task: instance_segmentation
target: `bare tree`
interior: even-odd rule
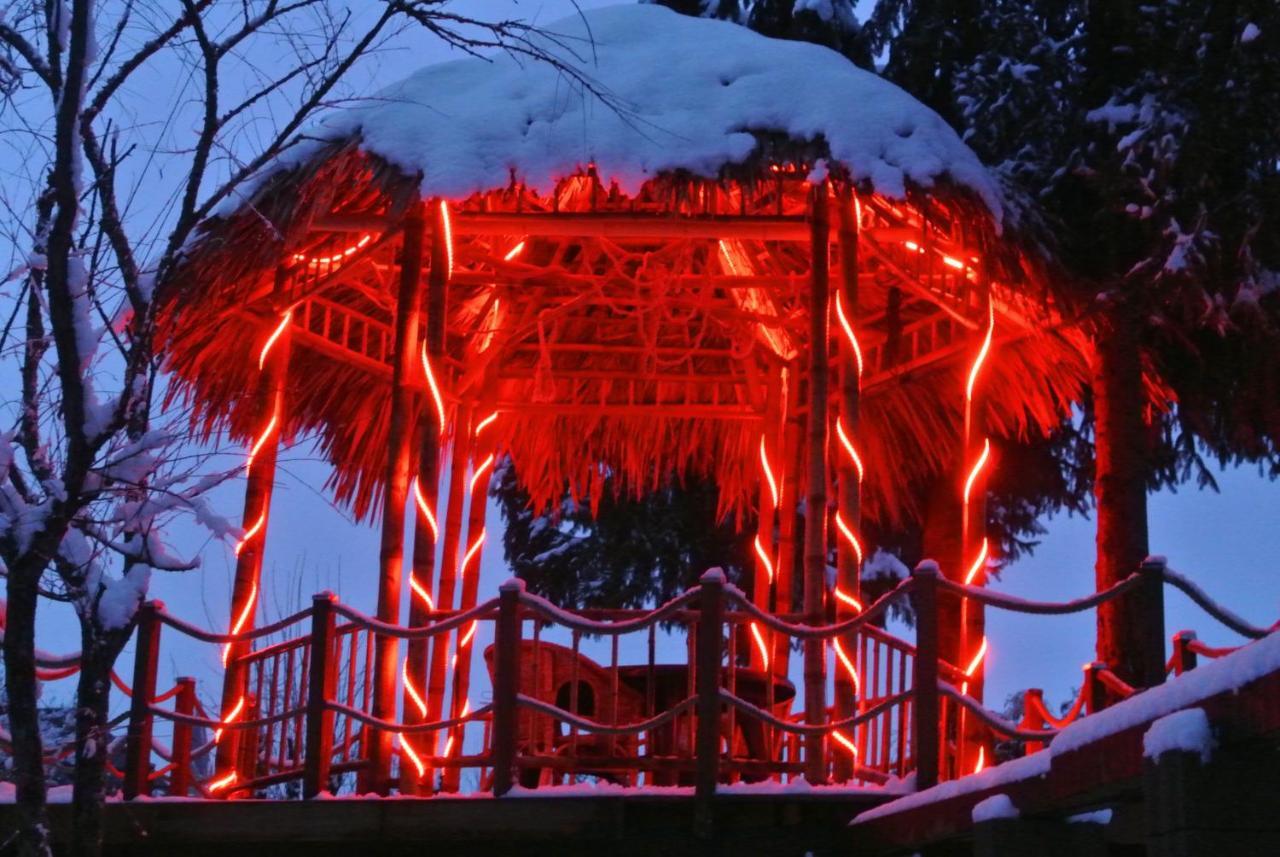
[[[0,139],[22,166],[4,182],[0,218],[16,251],[8,278],[13,309],[0,341],[0,361],[15,368],[21,389],[9,429],[0,438],[0,552],[9,603],[4,655],[21,831],[16,850],[31,855],[50,854],[36,694],[33,627],[41,596],[69,601],[79,618],[82,653],[77,697],[73,832],[75,854],[101,852],[109,671],[131,632],[152,572],[194,569],[196,561],[172,556],[165,548],[164,529],[178,515],[190,515],[222,539],[239,533],[209,510],[203,495],[230,473],[211,471],[201,459],[182,455],[182,416],[152,412],[158,361],[153,346],[153,287],[173,269],[198,224],[234,196],[257,171],[300,143],[314,113],[343,99],[349,83],[391,38],[413,27],[465,51],[506,50],[578,75],[552,53],[566,45],[518,20],[484,22],[445,10],[443,0],[386,0],[353,14],[326,0],[245,0],[231,5],[195,0],[166,5],[124,0],[12,0],[0,4],[0,104],[8,129]],[[157,76],[171,76],[174,110],[160,123],[140,118]]]

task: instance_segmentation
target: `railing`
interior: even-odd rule
[[[917,789],[963,773],[965,718],[972,718],[992,734],[1021,741],[1033,753],[1069,724],[1137,691],[1103,664],[1087,665],[1080,695],[1065,715],[1053,716],[1037,689],[1027,691],[1021,722],[1011,724],[962,691],[967,675],[938,658],[938,590],[994,608],[1044,615],[1076,613],[1136,591],[1158,597],[1165,584],[1176,586],[1217,619],[1250,639],[1268,634],[1226,611],[1161,562],[1149,562],[1137,573],[1104,591],[1070,603],[1032,602],[942,579],[934,563],[922,563],[911,576],[854,618],[819,626],[765,613],[715,571],[704,574],[699,586],[652,611],[566,611],[508,581],[498,597],[465,612],[435,613],[426,626],[407,628],[382,623],[320,594],[307,609],[251,632],[218,635],[180,621],[150,601],[140,615],[132,686],[129,715],[123,794],[132,799],[162,787],[168,795],[309,797],[342,790],[387,792],[392,782],[425,784],[426,791],[458,791],[462,771],[474,771],[473,787],[496,795],[585,775],[626,785],[691,786],[701,820],[708,816],[711,796],[723,784],[792,779],[877,785],[914,772]],[[492,639],[484,654],[492,685],[492,699],[472,709],[454,700],[430,721],[426,704],[401,714],[375,714],[374,665],[378,649],[455,633],[472,642]],[[243,681],[244,695],[231,709],[214,718],[198,703],[193,679],[183,678],[162,694],[155,689],[162,628],[217,647],[283,637],[228,664]],[[774,653],[816,646],[835,654],[835,669],[854,668],[859,698],[843,714],[827,706],[826,675],[816,676],[820,692],[803,694],[787,680],[785,664],[749,669],[748,652]],[[894,600],[908,597],[914,607],[917,639],[914,647],[872,624]],[[1220,657],[1235,649],[1213,649],[1181,631],[1159,676],[1194,668],[1197,657]],[[621,640],[639,640],[647,654],[642,664],[621,663]],[[199,775],[195,762],[218,748],[231,765]],[[658,641],[684,645],[679,663],[659,663]],[[172,744],[166,748],[154,735],[156,720],[172,723]],[[64,677],[72,663],[65,658],[40,667]],[[379,743],[388,747],[388,770],[377,770]],[[483,729],[482,742],[467,741],[467,728]],[[608,652],[596,661],[583,652],[590,647]]]

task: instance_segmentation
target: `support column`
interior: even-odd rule
[[[840,280],[835,296],[836,319],[841,327],[836,336],[839,355],[839,411],[836,425],[837,447],[834,451],[837,492],[837,543],[836,620],[849,619],[861,611],[860,573],[863,560],[861,537],[861,493],[863,466],[858,450],[860,439],[859,417],[862,358],[856,334],[858,313],[859,231],[858,202],[851,187],[842,183],[838,191],[838,227],[840,250]],[[857,710],[858,678],[856,673],[857,633],[832,641],[836,650],[835,705],[836,719],[851,717]],[[852,776],[856,759],[847,753],[838,751],[835,768],[836,778],[844,782]]]
[[[781,435],[783,472],[779,503],[779,546],[777,557],[775,596],[776,611],[780,614],[791,613],[795,607],[793,596],[795,589],[797,545],[799,534],[798,499],[801,489],[803,418],[800,413],[800,394],[801,362],[797,359],[785,369],[786,388],[784,396],[785,410]],[[789,671],[789,639],[779,637],[775,640],[774,667],[775,674],[785,677]]]
[[[752,599],[756,606],[767,611],[771,609],[771,596],[779,562],[774,529],[775,514],[781,499],[781,490],[779,468],[779,434],[776,430],[780,414],[783,382],[779,374],[774,376],[766,393],[765,416],[758,449],[758,467],[760,471],[757,532],[754,543],[755,561]],[[770,641],[774,635],[767,629],[751,623],[750,660],[753,668],[767,670],[773,660]]]
[[[473,459],[465,540],[466,548],[460,568],[461,586],[460,612],[476,607],[483,547],[486,541],[487,499],[496,457],[491,444],[481,442],[491,440],[492,422],[497,419],[497,412],[493,411],[479,419],[473,432]],[[469,682],[472,658],[476,645],[477,621],[458,630],[458,640],[454,653],[451,699],[451,718],[462,717],[469,709]],[[462,754],[463,726],[452,730],[445,752],[446,756]],[[446,768],[444,772],[444,792],[456,792],[459,786],[460,768]],[[482,455],[484,449],[491,450]]]
[[[415,388],[418,376],[413,370],[418,354],[419,332],[420,272],[422,265],[423,207],[419,202],[404,220],[395,326],[395,358],[390,396],[390,416],[381,533],[377,619],[394,624],[400,623],[405,507],[408,490]],[[398,641],[379,634],[376,638],[372,716],[383,720],[396,720]],[[362,786],[366,790],[385,795],[390,790],[391,734],[377,729],[365,728],[368,765]]]
[[[422,382],[427,389],[425,408],[419,426],[417,472],[414,486],[414,538],[411,570],[408,621],[410,628],[428,624],[436,607],[432,595],[439,535],[440,509],[438,499],[442,448],[447,428],[447,417],[436,381],[436,368],[445,366],[445,341],[449,278],[447,232],[438,221],[433,229],[426,296],[424,344],[420,356]],[[409,640],[404,671],[403,710],[405,723],[422,723],[428,720],[427,690],[428,639]],[[420,794],[427,771],[410,765],[401,767],[400,788],[403,794]],[[427,751],[435,746],[434,735],[419,735],[401,737],[420,761],[433,754]],[[443,212],[437,207],[436,220],[443,218]]]
[[[829,238],[828,185],[824,182],[812,188],[810,205],[811,249],[811,274],[807,441],[807,497],[805,511],[804,610],[807,623],[818,625],[823,622],[827,536],[826,526],[828,305],[829,301]],[[821,639],[810,639],[804,645],[805,715],[808,725],[820,725],[827,720],[825,686],[825,647]],[[825,782],[825,741],[822,735],[812,735],[805,738],[806,778],[812,785]]]
[[[443,522],[444,530],[440,577],[436,595],[436,610],[441,611],[453,611],[455,601],[459,568],[459,550],[463,520],[463,507],[467,486],[467,471],[473,448],[473,407],[462,407],[456,420],[450,463],[450,480]],[[448,680],[447,672],[451,641],[454,631],[432,637],[427,686],[427,720],[434,721],[441,719]],[[429,746],[433,756],[438,745],[438,733],[432,733]]]
[[[283,309],[260,334],[256,353],[259,373],[255,394],[257,430],[246,461],[246,484],[242,525],[244,534],[235,547],[236,566],[232,592],[229,632],[240,633],[254,628],[270,509],[281,432],[287,418],[286,390],[291,348],[291,311]],[[244,673],[238,661],[253,648],[247,643],[235,643],[223,647],[222,660],[225,669],[220,711],[225,723],[238,719],[246,708]],[[225,729],[217,748],[215,782],[234,775],[239,732]],[[287,274],[282,267],[276,273],[274,290],[278,300],[284,296]]]

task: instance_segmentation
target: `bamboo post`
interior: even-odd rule
[[[786,409],[781,437],[783,474],[781,484],[779,506],[779,541],[776,584],[774,589],[776,610],[779,614],[792,613],[796,574],[795,563],[798,537],[798,500],[801,490],[803,417],[800,412],[800,364],[797,360],[784,370],[784,377],[787,381],[784,399]],[[776,634],[772,658],[774,674],[785,677],[789,671],[789,638]]]
[[[186,797],[191,785],[192,724],[179,719],[174,721],[172,755],[173,769],[169,783],[169,797]],[[196,680],[192,677],[180,677],[176,680],[178,690],[175,700],[175,712],[179,715],[194,716],[196,708]]]
[[[149,601],[141,606],[139,616],[126,751],[126,765],[123,789],[125,799],[129,800],[150,794],[150,761],[152,750],[153,716],[150,705],[155,697],[161,626],[158,613],[163,609],[163,602]]]
[[[323,592],[313,597],[306,717],[303,792],[304,798],[314,798],[327,790],[333,749],[334,715],[328,704],[333,697],[337,675],[334,645],[336,626],[334,606],[336,599],[332,592]]]
[[[810,201],[811,261],[809,388],[807,426],[807,500],[805,510],[804,611],[809,624],[819,624],[823,621],[827,538],[826,524],[827,432],[827,375],[829,279],[829,241],[828,188],[825,182],[812,188]],[[808,639],[804,644],[805,717],[807,725],[818,726],[827,721],[825,682],[825,647],[822,639]],[[811,785],[825,782],[825,739],[820,733],[805,736],[806,778]]]
[[[232,589],[230,620],[232,632],[250,631],[254,628],[280,439],[287,416],[287,389],[291,347],[291,314],[285,312],[260,334],[256,353],[260,368],[257,388],[254,394],[256,412],[254,420],[258,428],[246,466],[246,480],[242,524],[245,534],[237,546],[235,574]],[[250,643],[230,643],[223,650],[224,675],[220,710],[225,713],[233,710],[244,693],[244,677],[239,660],[252,649]],[[229,729],[218,745],[215,758],[216,777],[224,776],[234,769],[239,734]],[[278,303],[283,300],[289,274],[281,266],[275,273],[274,293]]]
[[[407,497],[413,395],[418,375],[413,371],[418,349],[420,274],[422,263],[423,209],[420,202],[410,212],[404,222],[396,312],[394,349],[395,358],[390,399],[390,419],[381,529],[377,618],[384,623],[400,623],[405,505]],[[396,698],[398,639],[376,634],[372,717],[385,720],[396,720]],[[385,794],[389,793],[392,750],[390,732],[365,726],[368,763],[362,790]]]
[[[1106,708],[1108,703],[1107,690],[1103,682],[1098,679],[1098,671],[1106,666],[1097,661],[1084,666],[1084,678],[1081,693],[1085,695],[1086,702],[1085,707],[1089,714],[1094,714]]]
[[[937,785],[938,779],[941,723],[938,684],[938,631],[937,598],[938,567],[933,561],[925,560],[918,564],[913,572],[912,597],[916,615],[917,644],[913,665],[913,733],[917,791]]]
[[[1172,639],[1173,658],[1175,675],[1180,675],[1197,667],[1197,655],[1191,645],[1197,640],[1195,632],[1184,630],[1176,633]]]
[[[464,519],[463,512],[467,486],[467,470],[474,444],[472,424],[473,408],[468,405],[456,423],[451,453],[449,486],[446,505],[442,510],[444,531],[440,575],[436,595],[436,611],[453,611],[458,580],[460,544]],[[449,686],[448,671],[451,641],[457,631],[432,636],[427,683],[427,721],[441,720],[446,690]],[[437,743],[437,733],[431,733],[430,746],[434,749]]]
[[[438,502],[442,447],[447,428],[445,415],[429,388],[424,418],[420,421],[415,506],[410,601],[408,622],[410,627],[420,627],[429,621],[435,604],[428,601],[435,576],[441,510]],[[432,236],[426,298],[423,380],[426,384],[426,361],[440,369],[445,365],[445,327],[449,285],[448,248],[439,210]],[[430,641],[426,637],[408,641],[405,673],[416,688],[404,687],[403,711],[405,723],[416,724],[428,721],[428,710],[420,703],[425,699]],[[417,794],[423,786],[413,766],[401,766],[400,787],[403,794]],[[416,742],[434,741],[434,732],[423,735],[401,735],[401,742],[415,745],[420,758],[431,756]]]
[[[495,661],[493,698],[492,737],[493,791],[496,798],[505,795],[514,783],[513,774],[516,761],[516,734],[518,719],[519,669],[519,651],[521,644],[521,622],[519,614],[519,597],[524,589],[523,581],[513,578],[501,584],[499,594],[499,613],[495,629]]]
[[[1167,561],[1161,556],[1147,557],[1140,567],[1142,582],[1129,597],[1136,597],[1143,619],[1141,626],[1144,642],[1141,660],[1143,671],[1141,678],[1144,687],[1153,687],[1164,682],[1166,661],[1165,654],[1164,576]]]
[[[487,534],[486,526],[487,502],[495,457],[492,453],[481,461],[475,461],[479,456],[479,431],[473,431],[473,470],[471,480],[465,543],[467,547],[460,572],[462,588],[459,610],[464,611],[474,608],[477,603],[483,545]],[[458,629],[458,643],[455,649],[455,660],[451,698],[452,717],[461,717],[468,699],[471,664],[476,642],[471,626]],[[461,770],[456,767],[444,769],[445,791],[458,791]],[[453,732],[455,752],[461,753],[465,727],[459,725]]]
[[[857,350],[854,329],[858,315],[859,296],[858,285],[859,264],[858,251],[859,227],[855,197],[851,188],[843,183],[837,199],[841,278],[836,298],[848,328],[835,338],[839,345],[839,418],[845,435],[839,440],[842,447],[846,441],[852,446],[858,443],[861,371],[861,356]],[[861,538],[861,473],[857,462],[845,448],[835,451],[838,499],[837,508],[842,521],[856,540]],[[837,591],[860,601],[861,546],[840,535],[837,539]],[[854,677],[849,675],[841,663],[837,663],[835,678],[835,709],[837,720],[853,716],[857,707],[857,689]],[[834,768],[837,781],[847,781],[853,775],[855,759],[841,752],[836,758]],[[857,658],[857,633],[851,633],[836,642],[850,658]],[[858,610],[845,599],[837,597],[835,605],[837,620],[851,618]]]
[[[713,827],[712,804],[719,776],[721,722],[720,717],[721,705],[719,697],[721,682],[720,672],[723,636],[723,590],[725,579],[722,570],[715,568],[707,571],[700,577],[699,615],[696,646],[696,702],[697,724],[695,740],[696,771],[695,786],[695,833],[702,838],[710,837]]]

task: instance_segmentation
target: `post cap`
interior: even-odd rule
[[[1163,568],[1167,567],[1168,563],[1166,556],[1162,555],[1150,555],[1144,559],[1141,565],[1142,568]]]
[[[1173,640],[1196,640],[1197,638],[1196,632],[1192,630],[1180,630],[1173,635]]]
[[[144,606],[157,612],[165,610],[165,603],[161,600],[157,599],[153,599],[145,602]]]
[[[722,584],[726,582],[726,576],[722,568],[718,567],[713,567],[704,572],[700,578],[700,583],[718,583]]]
[[[320,592],[313,595],[313,601],[327,601],[332,603],[337,601],[337,596],[331,590],[326,590],[321,592]]]
[[[526,584],[523,579],[516,577],[511,577],[499,585],[499,592],[524,592],[526,589]]]
[[[913,571],[913,575],[927,575],[938,576],[941,574],[939,565],[936,560],[926,558],[917,563]]]

